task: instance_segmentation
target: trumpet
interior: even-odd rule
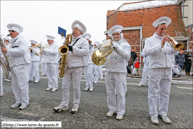
[[[42,55],[43,50],[48,47],[49,44],[47,44],[47,45],[43,47],[40,51],[41,52],[36,53],[36,54],[38,57],[41,53]]]
[[[29,48],[30,51],[30,53],[32,49],[38,47],[40,47],[42,43],[42,42],[39,43]]]
[[[177,51],[182,50],[184,48],[184,44],[183,43],[179,43],[172,38],[172,37],[167,34],[166,35],[163,33],[161,33],[165,36],[166,36],[170,39],[172,40],[170,41],[168,41],[173,48]]]

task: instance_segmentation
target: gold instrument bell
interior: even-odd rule
[[[166,35],[163,33],[164,36],[166,36],[170,39],[172,40],[170,41],[168,41],[173,48],[177,51],[182,50],[184,48],[184,44],[183,43],[179,43],[172,38],[172,37],[167,34]]]
[[[93,52],[92,56],[92,60],[95,65],[102,65],[106,62],[106,58],[110,53],[111,55],[111,52],[115,49],[111,47],[113,46],[111,45],[113,45],[111,40],[110,39],[108,40],[103,41],[102,46],[103,50],[97,50]]]

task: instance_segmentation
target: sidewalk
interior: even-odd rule
[[[185,76],[185,70],[182,70],[181,74],[182,72],[182,76],[178,77],[176,74],[172,79],[173,80],[185,80],[192,79],[193,77],[193,76]],[[128,74],[127,73],[127,77],[136,78],[141,78],[142,77],[143,69],[141,68],[139,68],[139,73],[138,74],[140,75]],[[192,70],[190,75],[193,73]]]

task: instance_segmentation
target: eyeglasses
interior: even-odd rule
[[[73,31],[78,31],[80,29],[74,28],[73,27]]]
[[[117,35],[118,37],[120,34],[121,33],[116,33],[111,35],[115,36]]]
[[[10,32],[16,32],[13,30],[7,30]]]

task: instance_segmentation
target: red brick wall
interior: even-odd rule
[[[109,30],[112,26],[117,25],[121,25],[124,27],[131,27],[142,26],[142,38],[147,38],[151,36],[155,33],[155,29],[152,25],[153,22],[159,18],[163,16],[167,16],[171,18],[172,22],[168,27],[167,32],[170,36],[175,37],[176,37],[176,35],[175,31],[180,32],[182,32],[182,35],[186,37],[187,36],[188,36],[184,23],[182,19],[181,13],[181,9],[180,5],[172,5],[170,6],[159,7],[153,8],[145,9],[129,11],[123,11],[115,13],[114,14],[112,10],[107,12],[107,22],[107,30]],[[135,45],[140,45],[140,30],[126,30],[128,31],[123,31],[124,37],[130,44],[132,49],[133,48],[134,48],[136,52],[139,52],[140,52],[140,46],[132,46]],[[138,54],[138,58],[140,56],[139,53],[137,53]]]
[[[176,36],[175,31],[182,32],[183,37],[184,36],[188,36],[186,32],[186,30],[183,21],[181,17],[181,10],[180,5],[175,5],[171,6],[159,7],[157,8],[145,9],[129,11],[125,11],[117,12],[117,17],[115,12],[114,14],[109,16],[109,22],[107,22],[107,30],[108,30],[113,26],[116,24],[118,25],[122,25],[123,27],[127,27],[142,26],[143,28],[143,38],[147,38],[151,36],[152,36],[155,31],[155,29],[152,25],[153,22],[160,17],[165,16],[167,16],[171,18],[172,19],[172,23],[169,25],[168,30],[168,34],[175,37]]]

